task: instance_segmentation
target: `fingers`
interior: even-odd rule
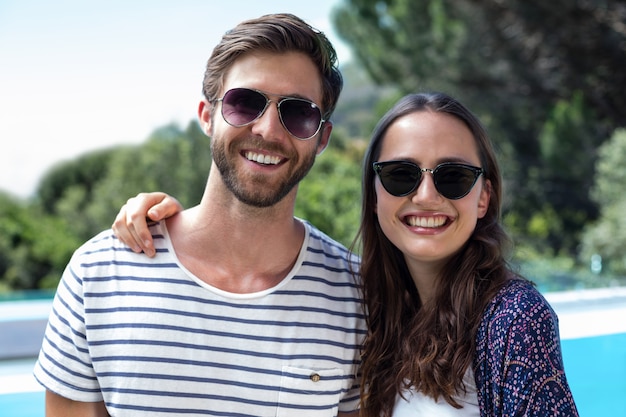
[[[182,205],[174,197],[164,194],[164,198],[159,202],[154,205],[148,210],[147,215],[151,220],[155,221],[159,221],[167,218],[172,216],[177,213],[183,210]],[[162,194],[160,193],[152,193],[155,194]]]
[[[115,219],[112,228],[118,239],[130,247],[134,252],[138,253],[143,252],[150,257],[154,256],[156,252],[154,248],[152,237],[148,225],[148,220],[152,220],[157,221],[170,216],[180,211],[182,207],[176,199],[160,192],[152,193],[141,193],[134,197],[129,199],[125,205],[123,205]]]
[[[113,231],[119,240],[131,248],[134,252],[139,253],[144,252],[150,257],[154,256],[154,249],[152,243],[152,239],[147,224],[146,218],[131,220],[132,216],[128,214],[129,212],[129,207],[127,202],[119,211],[112,226]],[[142,228],[146,230],[147,234],[143,235],[137,230],[142,230]]]

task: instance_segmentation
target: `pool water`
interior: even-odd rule
[[[626,417],[626,402],[624,398],[626,394],[626,333],[562,340],[562,348],[565,368],[569,384],[573,394],[580,415],[584,417]]]
[[[39,391],[37,392],[31,392],[10,394],[0,395],[0,415],[3,417],[44,417],[44,391]]]

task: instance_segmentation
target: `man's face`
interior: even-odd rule
[[[291,192],[295,193],[296,186],[309,171],[317,156],[327,145],[332,125],[326,122],[315,137],[307,140],[297,139],[285,130],[280,120],[276,103],[283,96],[304,98],[320,105],[322,100],[321,79],[316,67],[306,55],[294,52],[279,54],[263,52],[246,54],[237,60],[228,71],[221,94],[233,88],[247,88],[263,91],[272,101],[259,119],[244,127],[233,127],[224,120],[221,113],[221,103],[217,102],[200,115],[202,120],[209,124],[212,137],[212,151],[213,159],[227,188],[243,203],[257,207],[268,207],[276,204]]]

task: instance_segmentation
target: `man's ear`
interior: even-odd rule
[[[330,141],[331,131],[332,133],[333,123],[330,121],[325,121],[322,126],[320,134],[321,136],[317,146],[317,156],[321,155],[328,145]]]
[[[489,206],[490,199],[491,193],[491,182],[488,180],[486,180],[483,185],[480,195],[478,203],[478,219],[483,218],[487,213]]]
[[[200,101],[198,108],[198,116],[200,125],[202,129],[206,135],[211,136],[211,123],[212,119],[211,114],[212,114],[213,106],[205,99]]]

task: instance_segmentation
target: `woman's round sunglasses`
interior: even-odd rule
[[[448,162],[437,165],[434,169],[420,168],[416,163],[406,161],[373,162],[373,169],[377,173],[384,188],[389,194],[399,197],[409,195],[418,188],[424,172],[430,172],[433,176],[435,187],[443,197],[453,200],[461,199],[469,193],[484,170],[481,168],[454,162]]]
[[[284,128],[295,137],[302,140],[310,139],[318,133],[324,120],[320,108],[314,103],[306,99],[291,97],[283,97],[276,102],[280,120]],[[222,98],[215,100],[217,102],[222,102],[221,114],[227,123],[235,127],[242,127],[250,124],[262,116],[269,105],[272,101],[262,92],[246,88],[235,88],[227,91]]]

